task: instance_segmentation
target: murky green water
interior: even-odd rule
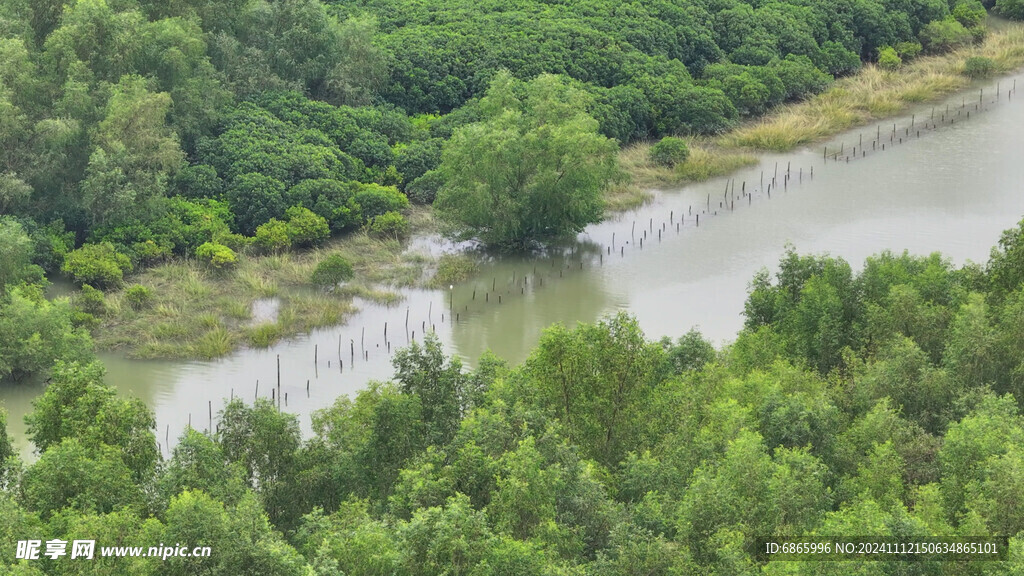
[[[363,387],[369,379],[385,379],[392,375],[388,352],[433,329],[450,350],[471,362],[487,348],[516,363],[526,356],[545,327],[553,323],[592,322],[621,308],[636,316],[649,337],[677,336],[696,326],[718,343],[728,341],[742,325],[741,313],[747,285],[758,268],[773,267],[789,242],[802,252],[830,252],[859,266],[865,257],[887,248],[922,253],[940,251],[957,263],[986,260],[1001,231],[1016,224],[1024,214],[1024,95],[1008,102],[1005,93],[999,103],[986,96],[987,111],[966,113],[934,130],[925,127],[933,106],[922,106],[910,117],[896,119],[897,134],[891,144],[892,123],[850,131],[827,144],[831,152],[841,147],[847,156],[862,137],[867,156],[845,161],[823,161],[823,145],[786,154],[764,157],[760,165],[734,175],[734,187],[719,179],[677,190],[661,191],[650,205],[588,229],[575,243],[553,254],[488,260],[477,277],[450,290],[409,292],[405,301],[390,308],[368,305],[345,326],[327,329],[262,350],[244,350],[216,362],[131,361],[116,355],[104,355],[109,381],[124,392],[138,396],[155,410],[164,450],[189,422],[200,430],[209,426],[209,411],[231,395],[249,399],[276,394],[277,362],[280,357],[281,392],[287,399],[287,410],[299,414],[306,429],[310,412]],[[23,417],[40,386],[6,386],[0,392],[10,414],[9,428],[25,452]],[[870,151],[879,129],[887,151]],[[964,98],[958,95],[949,100],[954,118]],[[774,174],[776,181],[769,199],[766,188]],[[1004,89],[1014,81],[1002,79]]]

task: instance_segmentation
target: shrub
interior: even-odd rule
[[[171,244],[165,242],[159,243],[152,240],[148,240],[134,244],[130,247],[129,251],[137,262],[149,264],[165,260],[171,256],[173,252]]]
[[[237,263],[237,257],[235,252],[226,246],[218,243],[211,242],[207,242],[198,247],[196,251],[196,256],[201,260],[217,269],[221,269],[233,266]]]
[[[902,60],[895,49],[888,46],[886,46],[879,49],[878,65],[882,68],[888,70],[897,70],[902,64]]]
[[[0,384],[7,379],[17,380],[35,374],[43,373],[51,368],[57,360],[71,362],[91,360],[93,356],[91,339],[87,331],[74,324],[76,319],[86,320],[92,316],[87,313],[75,311],[67,300],[61,299],[52,302],[30,293],[31,289],[16,287],[8,291],[5,304],[0,311],[0,331],[2,346],[0,353]]]
[[[381,215],[387,212],[397,212],[406,208],[409,204],[408,198],[396,189],[375,184],[362,184],[352,197],[360,208],[364,222],[369,222],[373,217]]]
[[[413,181],[406,187],[406,193],[410,200],[415,203],[425,205],[431,205],[436,197],[438,191],[444,183],[444,178],[440,171],[436,170],[431,170]]]
[[[371,218],[367,224],[367,231],[371,236],[379,238],[391,238],[398,239],[407,236],[409,232],[409,224],[405,217],[397,212],[386,212],[387,213]]]
[[[942,53],[970,44],[974,39],[973,34],[959,22],[951,17],[931,22],[922,29],[919,36],[925,50],[931,53]]]
[[[954,18],[965,27],[969,29],[982,25],[987,15],[984,6],[977,0],[960,0],[953,8],[951,13]]]
[[[659,142],[652,146],[649,152],[650,160],[656,164],[661,166],[672,167],[678,164],[684,163],[688,158],[690,153],[689,149],[685,141],[679,138],[673,137],[664,137]]]
[[[105,314],[106,310],[105,296],[103,292],[87,284],[83,284],[80,292],[75,299],[76,306],[82,311],[93,316],[101,316]]]
[[[291,246],[291,239],[289,233],[289,228],[287,224],[272,217],[269,221],[257,227],[254,240],[255,244],[265,251],[270,252],[277,252],[285,249]]]
[[[125,299],[131,308],[135,310],[139,310],[149,305],[152,299],[152,290],[145,286],[136,284],[125,290]]]
[[[129,257],[117,252],[111,243],[106,242],[95,244],[85,244],[81,247],[67,254],[62,270],[71,275],[75,282],[81,284],[88,284],[104,288],[119,286],[123,281],[124,272],[132,272],[132,267]]]
[[[332,254],[320,262],[314,270],[311,276],[311,281],[314,285],[327,287],[328,286],[334,286],[343,281],[350,280],[354,274],[351,264],[344,258],[337,254]]]
[[[330,229],[326,219],[301,206],[293,206],[287,210],[286,215],[288,219],[287,226],[287,235],[292,246],[307,247],[319,244],[330,236]]]
[[[995,65],[991,59],[986,57],[970,57],[965,61],[964,68],[964,74],[971,78],[982,78],[988,76],[994,71]]]
[[[920,55],[923,48],[919,42],[900,42],[896,44],[895,49],[899,57],[903,60],[910,60]]]
[[[1001,16],[1011,19],[1020,20],[1024,20],[1024,0],[996,0],[995,7]]]

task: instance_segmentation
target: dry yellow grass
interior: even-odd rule
[[[690,156],[686,162],[672,167],[661,166],[650,161],[649,154],[651,143],[642,142],[631,145],[621,150],[619,154],[619,164],[630,177],[630,182],[623,187],[640,188],[639,193],[643,192],[642,187],[653,187],[703,181],[710,178],[730,173],[739,168],[755,164],[757,160],[756,156],[745,151],[723,150],[710,141],[701,139],[692,141],[690,147]],[[629,209],[636,206],[627,206],[623,209]]]
[[[757,122],[740,128],[717,139],[717,143],[725,148],[745,148],[759,150],[781,151],[826,138],[849,128],[901,113],[914,104],[935,99],[965,87],[971,81],[963,73],[964,62],[972,56],[982,56],[993,60],[996,74],[1007,73],[1024,64],[1024,25],[1003,25],[1001,30],[992,33],[980,44],[940,56],[921,57],[894,71],[887,71],[872,65],[865,66],[858,74],[838,81],[826,91],[801,103],[785,106]]]
[[[914,104],[935,99],[965,87],[971,82],[963,73],[964,62],[970,57],[983,56],[993,60],[996,74],[1004,74],[1024,65],[1024,25],[998,20],[990,28],[991,32],[982,43],[940,56],[920,57],[896,71],[887,71],[869,64],[855,75],[841,79],[824,92],[805,101],[783,106],[761,119],[714,138],[696,138],[691,140],[691,156],[687,162],[674,168],[655,165],[647,159],[651,143],[639,143],[623,148],[619,154],[620,165],[631,178],[626,188],[648,188],[704,180],[729,173],[757,162],[756,153],[762,151],[785,151],[832,136],[847,129],[901,113]],[[636,206],[612,201],[609,209],[628,209]]]

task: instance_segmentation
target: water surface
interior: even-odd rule
[[[675,190],[657,191],[654,202],[587,229],[574,243],[549,254],[488,259],[474,279],[442,291],[407,291],[405,300],[391,308],[358,302],[362,310],[345,326],[322,329],[264,350],[244,350],[214,362],[131,361],[117,354],[103,354],[110,384],[145,401],[156,413],[159,440],[165,450],[188,423],[203,430],[226,397],[277,397],[277,367],[280,360],[281,394],[308,431],[310,411],[329,405],[338,395],[356,393],[371,379],[386,379],[391,376],[390,352],[433,329],[449,350],[471,362],[488,349],[513,362],[520,362],[536,343],[543,329],[553,323],[593,322],[620,309],[635,315],[649,338],[680,335],[695,326],[718,344],[728,342],[742,326],[742,310],[748,283],[759,268],[772,268],[790,243],[799,251],[840,255],[858,269],[867,256],[886,249],[922,254],[939,251],[959,265],[968,260],[984,262],[1002,230],[1015,225],[1024,213],[1024,98],[1007,101],[1005,94],[998,103],[987,95],[984,112],[962,110],[956,122],[930,129],[931,103],[883,125],[853,130],[823,144],[786,154],[763,156],[759,165],[724,178]],[[22,418],[41,385],[20,385],[0,389],[9,414],[9,428],[23,452],[27,452]],[[851,158],[822,159],[824,146]],[[862,140],[867,157],[852,158],[852,148]],[[442,250],[445,244],[420,238],[416,244]],[[953,117],[964,99],[959,95],[949,98]],[[881,140],[872,153],[870,145],[880,130]],[[895,121],[898,134],[888,141]],[[775,178],[769,199],[767,184]]]

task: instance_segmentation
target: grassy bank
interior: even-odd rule
[[[673,169],[653,165],[646,157],[651,144],[640,144],[625,148],[620,153],[620,163],[631,176],[633,185],[644,186],[675,185],[727,174],[739,168],[756,163],[756,153],[767,151],[781,152],[830,137],[847,129],[903,113],[913,105],[937,99],[968,86],[972,80],[963,73],[965,60],[977,56],[989,58],[994,64],[993,75],[1008,73],[1024,65],[1024,25],[998,20],[984,41],[976,45],[939,56],[920,57],[892,72],[868,64],[855,75],[838,80],[827,90],[805,101],[783,106],[766,116],[718,137],[693,140],[691,159]]]
[[[981,44],[939,56],[918,58],[896,71],[887,71],[872,65],[853,76],[839,80],[827,91],[804,102],[786,107],[756,123],[741,128],[718,139],[727,148],[751,148],[763,150],[784,151],[831,136],[847,129],[904,112],[912,105],[936,99],[967,86],[971,80],[963,73],[964,63],[968,58],[978,56],[992,59],[995,74],[1004,74],[1012,71],[1024,64],[1024,25],[1007,25],[999,31],[990,33]]]
[[[721,149],[712,139],[693,139],[690,145],[690,156],[685,163],[670,167],[655,164],[649,160],[650,143],[636,143],[621,150],[619,156],[620,165],[630,177],[630,183],[626,186],[641,187],[653,187],[691,182],[698,182],[733,172],[737,169],[757,163],[757,157],[749,152]]]
[[[316,250],[268,255],[242,255],[236,267],[225,271],[215,271],[193,260],[176,260],[149,268],[128,282],[148,287],[152,295],[146,304],[137,308],[130,305],[125,291],[110,293],[105,298],[105,312],[94,335],[99,347],[106,350],[122,350],[132,358],[213,358],[225,355],[241,346],[266,347],[283,338],[307,332],[315,328],[341,323],[356,310],[352,303],[354,296],[378,302],[394,302],[401,298],[393,288],[425,285],[427,272],[434,264],[428,255],[406,250],[406,245],[399,241],[374,239],[363,233],[354,233],[334,240]],[[330,254],[340,254],[352,264],[356,276],[338,289],[329,292],[313,287],[309,278],[317,264]],[[420,234],[431,232],[433,225],[429,210],[417,209],[409,216],[413,230]],[[260,301],[276,303],[276,313],[254,315],[254,305]]]

